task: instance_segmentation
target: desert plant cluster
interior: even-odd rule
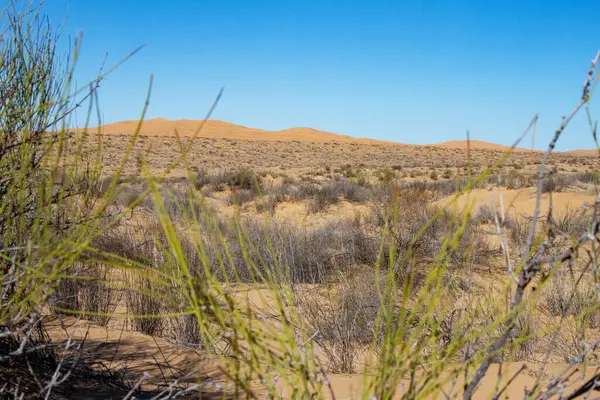
[[[98,128],[71,129],[72,120],[82,104],[89,105],[88,114],[97,113],[97,90],[111,69],[104,70],[82,91],[71,84],[80,42],[76,41],[72,59],[56,55],[57,34],[38,7],[10,4],[5,11],[0,56],[0,398],[338,398],[347,393],[354,398],[488,398],[565,399],[586,398],[599,389],[600,306],[598,157],[552,152],[576,113],[587,113],[598,78],[598,52],[584,78],[582,94],[557,130],[546,152],[447,149],[358,142],[267,141],[202,138],[201,126],[193,137],[140,136],[145,110],[132,133],[106,136]],[[524,138],[538,122],[534,116]],[[590,124],[591,135],[596,138],[596,125]]]

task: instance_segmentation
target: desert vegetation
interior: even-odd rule
[[[600,304],[598,258],[598,158],[552,152],[574,115],[588,111],[598,76],[598,52],[586,74],[582,94],[557,130],[546,152],[473,149],[462,150],[346,141],[271,141],[267,157],[263,141],[203,138],[201,126],[189,137],[141,136],[144,112],[132,133],[119,136],[89,128],[71,129],[69,122],[81,104],[89,105],[88,114],[96,112],[99,84],[113,69],[94,78],[85,90],[76,90],[70,81],[81,41],[76,42],[72,60],[56,55],[56,33],[37,7],[22,9],[12,2],[3,14],[4,32],[0,50],[0,260],[0,393],[2,398],[193,398],[333,398],[347,396],[366,398],[584,398],[597,389]],[[351,394],[347,378],[359,384]],[[536,126],[535,116],[523,137]]]

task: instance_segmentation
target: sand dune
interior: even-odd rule
[[[533,215],[536,205],[536,188],[528,188],[515,190],[494,188],[492,192],[494,197],[494,204],[497,208],[501,204],[503,204],[505,213],[513,214]],[[568,212],[573,212],[580,211],[584,205],[593,205],[596,199],[596,194],[585,192],[558,192],[552,194],[552,200],[553,212],[558,216]],[[464,210],[473,203],[475,213],[482,205],[492,206],[490,191],[483,189],[476,189],[471,192],[459,197],[456,203],[459,210]],[[543,194],[541,201],[542,216],[547,213],[550,199],[548,194]],[[439,201],[438,204],[448,206],[452,201],[454,196],[450,196]],[[502,195],[502,202],[499,200]]]
[[[489,142],[477,140],[470,140],[470,146],[472,149],[491,150],[495,150],[504,151],[508,150],[511,146],[506,146]],[[455,149],[467,149],[467,140],[457,140],[453,141],[449,141],[436,144],[429,145],[439,147]],[[517,147],[513,151],[530,151],[532,150]]]
[[[418,147],[438,147],[450,149],[467,149],[467,140],[458,140],[426,145],[413,145],[368,138],[356,138],[351,136],[324,131],[306,127],[300,127],[274,131],[248,127],[218,120],[209,120],[205,122],[201,120],[170,120],[162,118],[144,120],[140,132],[144,136],[158,136],[173,137],[177,134],[182,137],[191,137],[195,136],[206,138],[247,140],[274,141],[331,142],[385,144],[397,146]],[[102,132],[107,135],[128,135],[134,133],[140,121],[133,120],[108,124],[101,127]],[[479,140],[470,140],[471,149],[502,151],[507,151],[510,147]],[[592,156],[597,155],[597,150],[575,150],[567,153],[579,156]],[[531,150],[524,148],[515,148],[515,152],[525,152]],[[94,132],[98,132],[98,126],[87,130]],[[75,129],[76,132],[82,129]]]
[[[599,153],[597,149],[578,149],[567,152],[567,153],[578,156],[584,156],[589,157],[598,156]]]
[[[339,134],[303,127],[293,128],[277,131],[273,131],[251,128],[227,122],[216,120],[209,120],[204,123],[200,120],[169,120],[161,118],[157,118],[143,121],[140,133],[149,136],[167,136],[174,137],[176,133],[182,137],[191,137],[195,135],[199,137],[208,138],[254,140],[297,141],[324,142],[328,141],[349,142],[373,142],[399,145],[399,143],[381,141],[364,138],[356,138],[346,135]],[[107,135],[130,134],[136,130],[139,121],[123,121],[102,126],[102,132]],[[92,131],[97,131],[97,127],[88,129]],[[197,132],[201,126],[201,131]]]

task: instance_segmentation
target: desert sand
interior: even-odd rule
[[[438,147],[448,149],[456,149],[467,150],[468,140],[456,140],[438,143],[419,145],[413,145],[390,141],[367,138],[358,138],[342,134],[328,132],[307,127],[298,127],[274,131],[248,127],[228,122],[217,120],[170,120],[162,118],[153,118],[155,119],[144,120],[139,133],[146,136],[156,136],[173,137],[177,135],[181,137],[195,137],[225,139],[271,141],[286,141],[325,142],[330,141],[380,144],[427,147]],[[87,130],[94,132],[101,132],[107,135],[130,135],[136,131],[139,121],[131,120],[108,124],[98,127],[92,127]],[[480,140],[470,140],[470,148],[481,150],[507,151],[511,147]],[[597,150],[575,150],[568,152],[573,155],[590,156],[597,155]],[[522,147],[516,147],[514,151],[519,152],[532,150]]]
[[[484,205],[498,209],[503,205],[503,209],[507,214],[520,215],[533,215],[536,205],[536,188],[530,188],[515,190],[494,188],[491,192],[484,189],[477,189],[463,195],[458,198],[455,204],[458,209],[463,210],[469,206],[473,206],[473,212],[477,212],[478,208]],[[581,191],[583,192],[568,192],[552,193],[552,199],[553,211],[559,215],[561,214],[579,210],[586,206],[592,206],[596,200],[596,196],[590,193]],[[550,194],[543,194],[541,198],[540,209],[542,216],[547,213],[550,202]],[[449,198],[439,202],[449,204],[453,201],[453,195]]]
[[[373,139],[362,139],[340,134],[331,133],[311,128],[300,127],[274,131],[251,128],[227,122],[216,120],[209,120],[205,122],[201,120],[169,120],[162,118],[144,120],[139,134],[150,136],[163,136],[172,137],[178,135],[182,137],[195,137],[246,140],[287,141],[301,141],[320,142],[329,141],[352,142],[380,142]],[[139,121],[124,121],[88,129],[93,132],[100,130],[103,134],[111,135],[120,134],[132,134],[137,128]],[[393,143],[380,141],[384,143]]]

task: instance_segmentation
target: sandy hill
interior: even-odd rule
[[[206,138],[253,140],[293,141],[312,142],[328,142],[333,141],[351,143],[360,143],[383,144],[402,146],[430,146],[451,149],[458,149],[465,150],[467,146],[467,140],[458,140],[426,145],[411,145],[367,138],[356,138],[346,135],[328,132],[311,128],[302,127],[273,131],[247,127],[219,120],[209,120],[204,123],[201,132],[196,136]],[[147,136],[157,136],[174,137],[176,131],[180,137],[193,137],[204,121],[198,120],[170,120],[162,118],[144,120],[140,134]],[[107,135],[128,135],[134,132],[138,124],[137,119],[109,124],[102,126],[102,132]],[[505,151],[510,147],[479,140],[470,140],[471,149]],[[596,150],[575,150],[567,153],[579,156],[594,156],[598,154]],[[525,148],[515,148],[516,152],[531,151]],[[88,129],[97,132],[98,127]]]
[[[598,156],[599,153],[597,149],[576,149],[578,150],[573,150],[566,153],[578,156],[583,156],[587,157]]]
[[[471,140],[470,145],[472,149],[493,150],[506,151],[511,147],[498,144],[477,140]],[[438,147],[454,149],[467,149],[467,140],[457,140],[453,141],[449,141],[435,144],[428,145]],[[517,147],[514,151],[530,151],[529,149],[521,148]]]
[[[207,120],[197,137],[227,139],[258,140],[297,141],[324,142],[328,141],[353,142],[394,143],[367,139],[360,139],[345,135],[337,134],[303,127],[287,129],[278,131],[272,131],[246,127],[227,122],[216,120]],[[203,121],[199,120],[169,120],[161,118],[144,120],[140,134],[150,136],[175,136],[175,132],[182,137],[190,137],[195,135]],[[102,132],[107,135],[126,134],[134,133],[139,121],[123,121],[102,126]],[[95,132],[98,127],[89,129]]]

